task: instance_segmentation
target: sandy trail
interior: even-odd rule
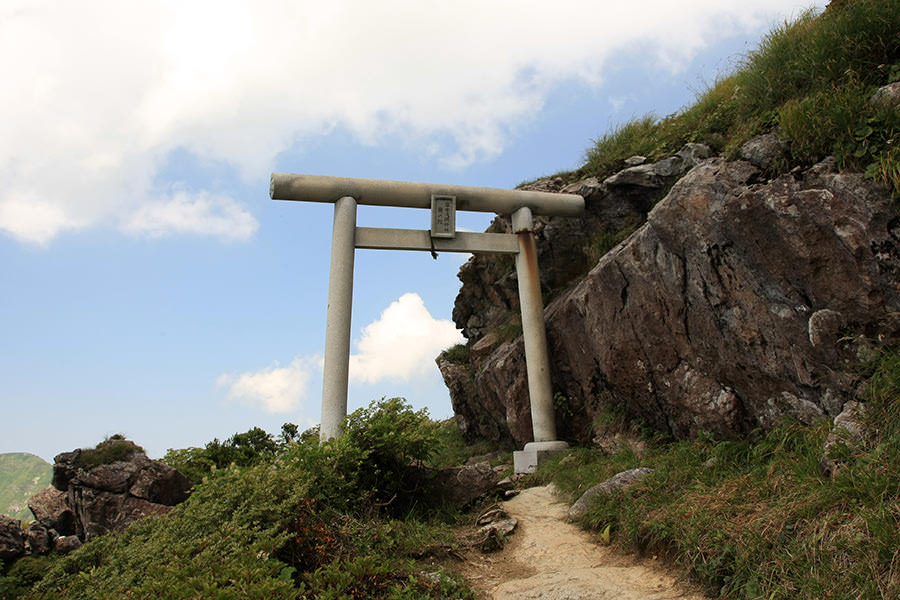
[[[566,521],[568,506],[555,495],[550,486],[525,489],[521,494],[502,504],[503,509],[518,520],[518,527],[503,551],[493,554],[473,554],[468,560],[463,574],[478,591],[481,598],[503,600],[535,599],[550,600],[705,600],[705,596],[676,579],[649,560],[640,560],[618,554],[609,548],[597,544],[588,533]]]

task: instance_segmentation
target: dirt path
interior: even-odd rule
[[[568,506],[553,493],[552,486],[529,488],[512,499],[501,504],[504,510],[518,520],[518,527],[503,551],[492,554],[471,554],[462,572],[483,598],[501,600],[537,599],[548,600],[703,600],[705,596],[678,581],[649,560],[641,560],[621,555],[593,541],[588,533],[566,521]]]

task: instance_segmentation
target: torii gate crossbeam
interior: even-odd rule
[[[543,455],[568,447],[565,442],[557,441],[536,249],[533,231],[533,215],[562,216],[580,216],[584,210],[584,199],[579,195],[378,180],[272,173],[270,187],[271,199],[335,203],[329,283],[320,439],[324,441],[338,436],[347,411],[354,255],[357,248],[434,251],[507,253],[515,254],[534,441],[526,445],[523,451],[514,453],[515,472],[532,472]],[[432,209],[432,229],[428,231],[356,227],[357,204]],[[497,213],[511,216],[514,234],[455,232],[455,209]]]

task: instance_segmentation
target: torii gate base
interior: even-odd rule
[[[536,248],[534,239],[532,209],[544,215],[579,216],[584,210],[584,199],[577,195],[353,179],[276,173],[272,175],[270,193],[272,199],[334,202],[334,223],[330,269],[323,384],[322,419],[319,438],[324,441],[339,436],[347,410],[354,254],[356,248],[368,248],[463,252],[495,252],[515,254],[534,441],[513,454],[516,473],[532,473],[544,457],[569,447],[565,442],[557,440]],[[365,228],[356,227],[356,204],[366,204],[424,208],[432,208],[432,231]],[[511,215],[514,234],[483,234],[455,232],[455,206],[463,210],[478,210]],[[435,198],[450,203],[436,213]]]

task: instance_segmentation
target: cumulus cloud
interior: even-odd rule
[[[350,378],[357,381],[371,383],[387,379],[408,381],[426,376],[435,370],[434,358],[443,350],[463,341],[463,337],[451,321],[435,319],[428,311],[419,295],[414,293],[406,293],[386,308],[378,320],[366,326],[357,344],[358,352],[350,356]]]
[[[201,1],[197,2],[92,0],[78,3],[43,0],[6,0],[0,8],[0,106],[0,229],[23,241],[45,245],[63,231],[102,225],[141,235],[189,233],[244,239],[254,227],[252,215],[234,199],[214,201],[201,190],[185,204],[155,191],[160,166],[175,149],[232,166],[248,177],[264,179],[278,153],[340,127],[364,143],[376,143],[386,135],[397,136],[450,166],[461,167],[499,154],[516,128],[536,115],[554,86],[572,79],[598,86],[609,63],[651,57],[663,68],[676,71],[707,44],[806,6],[805,2],[777,0],[698,0],[627,3],[590,0],[558,0],[551,10],[539,0],[405,0],[316,2],[311,0]]]
[[[321,367],[319,358],[297,357],[288,366],[282,367],[277,364],[255,372],[246,372],[239,374],[222,374],[217,379],[217,386],[228,388],[228,397],[240,401],[249,406],[260,408],[270,413],[285,413],[298,410],[306,399],[308,383],[314,370]]]

